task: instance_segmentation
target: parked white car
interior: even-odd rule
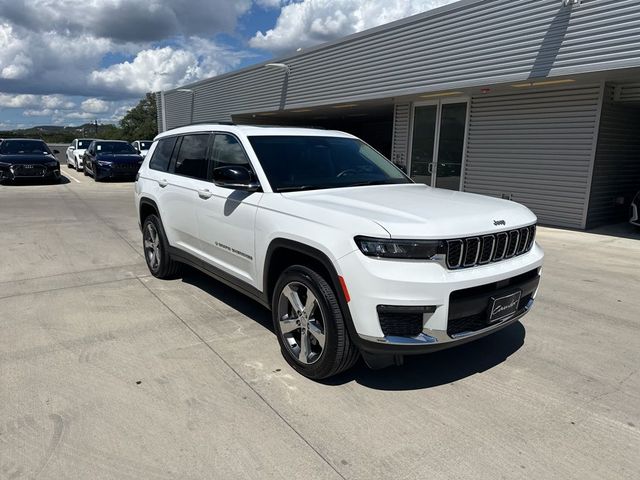
[[[86,150],[93,140],[94,139],[86,139],[83,138],[79,139],[74,139],[66,151],[67,166],[75,169],[79,171],[83,169],[83,157]]]
[[[132,143],[133,146],[139,154],[144,157],[147,155],[148,151],[151,146],[153,142],[154,141],[148,140],[137,140],[133,142]]]
[[[532,307],[539,283],[543,253],[535,241],[536,217],[529,209],[511,201],[418,185],[379,153],[354,136],[342,132],[297,128],[275,128],[213,124],[180,128],[160,134],[140,168],[135,186],[135,197],[143,239],[144,256],[151,274],[162,279],[176,276],[181,263],[191,264],[271,309],[274,327],[285,360],[296,370],[314,380],[329,377],[352,366],[361,354],[372,368],[400,362],[404,355],[424,353],[459,345],[494,332],[520,319]]]

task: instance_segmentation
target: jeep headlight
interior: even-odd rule
[[[108,167],[112,165],[112,162],[100,160],[97,161],[98,165],[105,167]]]
[[[429,260],[440,254],[445,254],[445,242],[438,240],[405,240],[383,239],[364,237],[359,236],[354,239],[361,252],[367,256],[373,257],[386,258],[413,259]]]

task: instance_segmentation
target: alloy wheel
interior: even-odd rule
[[[158,269],[160,262],[161,249],[160,244],[160,238],[157,229],[153,223],[149,222],[145,228],[144,237],[144,247],[146,259],[149,266],[154,271]]]
[[[278,317],[280,334],[290,354],[300,362],[307,365],[315,363],[322,355],[325,345],[325,331],[324,312],[315,295],[307,286],[299,282],[290,282],[282,289],[278,303]]]

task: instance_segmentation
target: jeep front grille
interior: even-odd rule
[[[536,225],[478,237],[472,237],[461,239],[452,239],[446,240],[446,264],[449,269],[469,268],[478,265],[484,265],[521,255],[531,250],[535,239]]]

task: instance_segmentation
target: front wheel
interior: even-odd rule
[[[358,360],[358,351],[349,338],[344,319],[335,292],[323,277],[316,272],[304,266],[296,265],[284,271],[277,282],[272,300],[272,307],[274,327],[284,358],[293,368],[306,377],[318,380],[335,375],[351,367]]]
[[[172,259],[168,250],[169,244],[161,221],[159,217],[152,214],[145,218],[143,226],[143,246],[145,259],[149,270],[153,276],[162,279],[174,278],[179,273],[180,264]]]

